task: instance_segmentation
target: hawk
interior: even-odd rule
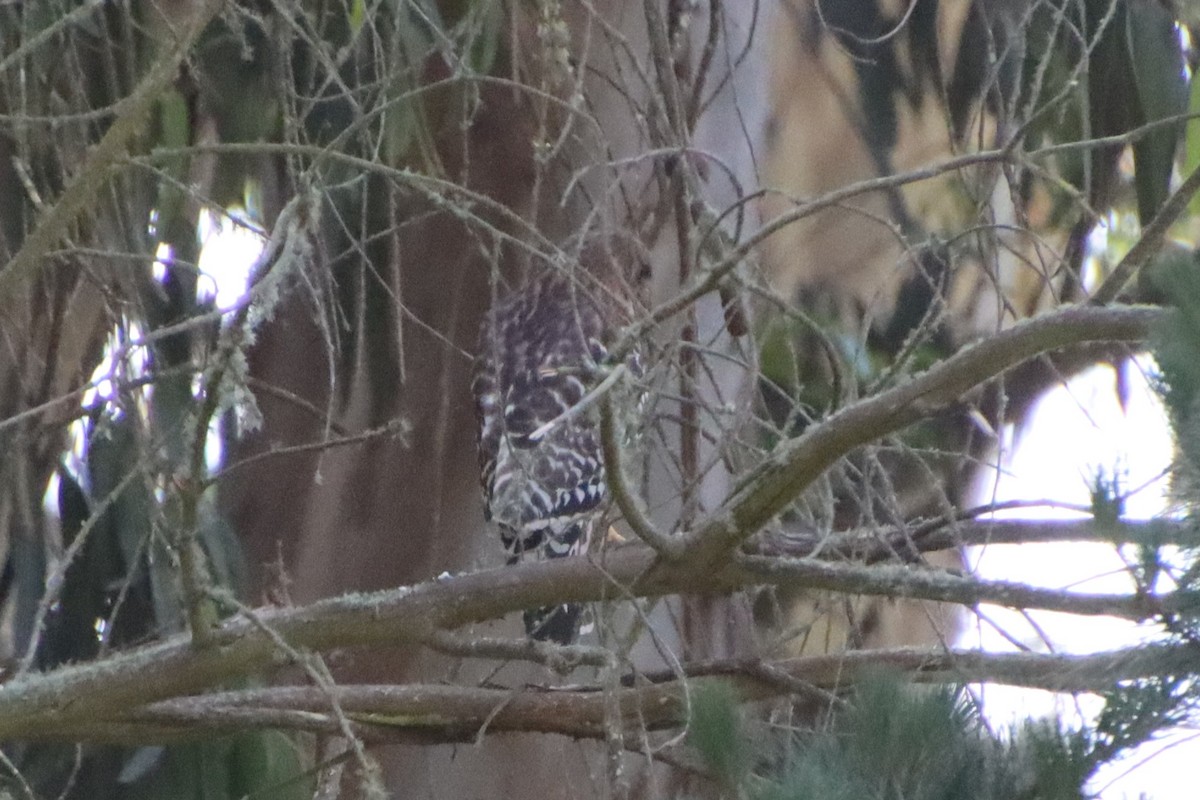
[[[523,289],[498,302],[486,317],[481,332],[473,389],[477,414],[479,455],[486,518],[496,522],[510,565],[526,559],[546,560],[585,552],[608,499],[598,423],[588,411],[569,413],[595,384],[616,327],[629,317],[604,272],[620,274],[611,252],[592,247],[580,256],[586,271],[544,270]],[[527,634],[535,639],[571,644],[579,632],[582,605],[566,604],[525,611],[524,621]]]

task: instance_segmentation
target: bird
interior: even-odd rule
[[[585,553],[606,509],[609,496],[598,423],[589,410],[577,408],[608,367],[609,349],[616,331],[630,316],[620,247],[593,243],[582,248],[576,270],[552,263],[534,264],[534,274],[524,287],[497,301],[486,315],[481,329],[472,388],[478,425],[478,452],[486,519],[496,523],[509,565],[531,560],[541,561]],[[526,610],[523,616],[526,634],[536,640],[572,644],[580,632],[583,605],[571,603]]]

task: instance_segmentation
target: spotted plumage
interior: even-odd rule
[[[473,389],[479,426],[479,455],[486,516],[497,524],[510,564],[526,559],[549,559],[585,552],[608,497],[598,426],[590,413],[569,413],[595,384],[599,367],[607,357],[606,345],[618,317],[605,301],[593,299],[604,290],[589,291],[563,272],[548,270],[525,287],[502,300],[488,314],[482,328]],[[570,643],[578,633],[582,606],[570,604],[525,611],[526,631],[532,638]]]

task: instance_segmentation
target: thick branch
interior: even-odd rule
[[[486,688],[437,685],[350,685],[335,688],[337,704],[355,722],[366,738],[418,743],[475,742],[481,731],[553,733],[578,738],[604,738],[607,712],[617,708],[627,730],[662,729],[685,723],[688,695],[714,679],[726,682],[747,702],[789,696],[793,681],[827,690],[843,689],[882,667],[904,673],[915,683],[993,682],[1062,692],[1101,691],[1120,681],[1178,673],[1193,668],[1198,651],[1191,645],[1161,644],[1086,655],[1027,653],[984,653],[968,650],[937,652],[912,648],[866,651],[765,662],[751,659],[709,662],[684,666],[682,680],[678,671],[630,676],[612,698],[598,685],[563,690]],[[188,731],[193,736],[258,727],[337,733],[328,692],[314,687],[280,687],[215,693],[162,701],[134,711],[117,713],[109,720],[93,719],[72,727],[37,730],[38,738],[116,742],[157,742]]]
[[[319,651],[358,646],[409,644],[415,648],[430,637],[432,626],[455,627],[550,603],[598,601],[611,595],[614,580],[637,597],[700,591],[726,592],[745,586],[772,582],[864,594],[895,595],[967,603],[988,602],[1139,619],[1195,606],[1198,599],[1189,594],[1143,595],[1087,595],[1041,590],[1002,581],[982,581],[947,572],[898,567],[862,567],[800,559],[778,560],[751,556],[747,565],[731,561],[718,570],[699,571],[685,563],[652,569],[658,557],[647,547],[632,544],[606,554],[602,570],[585,558],[569,558],[488,570],[370,595],[353,595],[321,601],[301,609],[264,609],[256,614],[258,624],[234,619],[213,632],[213,647],[197,652],[181,637],[91,663],[65,667],[46,674],[26,675],[0,688],[0,740],[35,737],[121,714],[142,704],[202,691],[232,678],[269,670],[287,662],[274,641],[259,625],[267,626],[293,648]]]

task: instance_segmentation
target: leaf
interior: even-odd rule
[[[58,510],[64,547],[70,547],[91,513],[85,492],[73,475],[61,465],[57,471],[59,484],[58,497]]]
[[[762,379],[771,382],[789,397],[795,396],[800,388],[800,378],[796,361],[795,344],[801,333],[798,324],[786,318],[780,317],[769,320],[759,337],[759,368]]]
[[[32,636],[36,615],[44,593],[47,570],[46,548],[40,539],[27,535],[14,535],[12,539],[8,557],[13,572],[12,579],[13,604],[12,641],[20,647],[22,654]]]
[[[1194,255],[1192,259],[1164,263],[1156,269],[1154,277],[1163,294],[1173,301],[1174,309],[1155,329],[1151,342],[1167,407],[1175,421],[1179,422],[1194,415],[1200,396],[1200,365],[1195,356],[1200,350],[1200,265]]]
[[[349,12],[348,18],[352,35],[357,35],[361,28],[365,20],[365,0],[353,0]]]
[[[937,785],[951,787],[959,785],[971,771],[979,755],[975,748],[975,721],[969,709],[960,702],[958,692],[952,687],[938,687],[919,692],[891,675],[882,674],[866,679],[859,685],[853,705],[843,721],[844,730],[850,739],[848,763],[855,765],[860,775],[871,776],[870,782],[878,786],[907,786],[904,796],[915,796],[921,786]]]
[[[143,779],[161,764],[166,751],[166,747],[154,745],[136,748],[123,764],[117,778],[118,783],[127,784],[135,783]]]
[[[312,796],[314,779],[301,757],[298,745],[291,737],[279,731],[270,730],[237,735],[230,757],[231,796],[236,797],[248,797],[252,800],[305,800]]]
[[[116,545],[112,538],[110,525],[94,524],[83,541],[78,540],[91,513],[84,490],[68,471],[59,469],[58,505],[65,546],[77,549],[66,569],[56,603],[49,613],[38,649],[37,663],[43,668],[49,668],[66,662],[86,660],[95,657],[99,648],[95,621],[108,617],[107,594],[109,584],[121,575],[121,565]]]
[[[1182,115],[1187,109],[1189,101],[1182,48],[1173,16],[1164,5],[1156,2],[1134,1],[1126,3],[1126,42],[1141,113],[1136,124],[1144,124]],[[1135,167],[1135,183],[1140,221],[1145,225],[1152,219],[1168,195],[1180,125],[1172,124],[1154,130],[1133,144]]]
[[[1037,797],[1041,800],[1080,800],[1084,796],[1081,790],[1093,770],[1091,733],[1087,730],[1064,731],[1059,720],[1025,720],[1011,731],[1008,752],[1001,756],[998,782],[1012,797],[1027,798]]]
[[[166,631],[182,629],[182,617],[170,554],[160,539],[152,536],[155,504],[143,475],[138,475],[129,480],[108,510],[125,564],[132,570],[149,567],[149,588],[154,614],[155,627]],[[132,418],[124,417],[106,418],[97,423],[88,441],[87,452],[88,475],[93,502],[103,502],[127,478],[129,471],[141,469]]]
[[[688,729],[688,741],[697,751],[704,762],[728,788],[740,786],[750,771],[753,761],[734,691],[724,683],[714,682],[703,685],[695,694],[692,705],[692,714]]]
[[[230,589],[235,595],[240,595],[246,587],[245,561],[241,544],[233,528],[220,512],[211,494],[201,502],[200,512],[201,518],[198,528],[198,536],[208,557],[213,579],[216,584]]]
[[[1037,97],[1025,102],[1033,116],[1029,142],[1037,143],[1044,136],[1058,143],[1124,135],[1144,125],[1182,115],[1188,103],[1183,51],[1172,14],[1164,4],[1148,0],[1111,0],[1084,0],[1076,4],[1060,1],[1037,10],[1030,28],[1022,97],[1040,88]],[[1140,219],[1148,223],[1167,196],[1181,124],[1160,125],[1133,144],[1135,167],[1134,183]],[[1124,148],[1123,144],[1090,147],[1087,156],[1065,152],[1055,157],[1060,175],[1077,188],[1086,190],[1089,204],[1103,209],[1118,200],[1119,161]],[[1062,98],[1054,106],[1038,106],[1047,98]],[[1094,44],[1089,49],[1081,46],[1081,40]],[[1086,61],[1082,73],[1076,67]]]
[[[216,22],[203,37],[195,57],[198,76],[197,89],[205,113],[216,125],[222,143],[252,143],[277,140],[282,123],[283,107],[276,77],[277,51],[261,20],[246,16]],[[220,153],[215,155],[216,163],[206,201],[218,207],[228,207],[241,201],[247,178],[257,172],[257,156],[245,153]]]
[[[255,731],[210,739],[206,741],[175,745],[165,748],[140,748],[130,753],[121,772],[127,779],[127,800],[297,800],[312,797],[313,779],[298,746],[289,736],[277,731]]]
[[[1200,166],[1200,119],[1192,118],[1187,122],[1184,161],[1184,173],[1189,174]],[[1200,83],[1193,74],[1191,81],[1188,105],[1188,115],[1200,114]],[[1196,194],[1191,200],[1189,206],[1190,215],[1200,215],[1200,194]]]
[[[1165,675],[1121,683],[1102,695],[1105,705],[1096,723],[1096,744],[1092,758],[1103,760],[1114,758],[1121,753],[1150,740],[1164,729],[1184,724],[1195,709],[1197,700],[1192,691],[1191,678]]]
[[[464,49],[466,56],[466,61],[470,69],[479,74],[489,74],[496,63],[503,37],[505,18],[502,4],[484,2],[472,4],[469,13],[455,26],[464,29],[467,40]]]
[[[166,748],[161,757],[147,770],[133,762],[153,756],[142,749],[132,751],[121,772],[128,772],[140,778],[127,786],[123,796],[129,800],[238,800],[241,796],[230,792],[230,757],[232,750],[232,737],[219,737],[208,741],[175,745]]]

